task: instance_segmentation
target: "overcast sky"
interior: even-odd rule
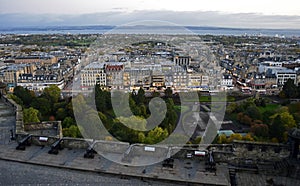
[[[243,0],[150,0],[0,0],[0,24],[23,24],[28,25],[41,24],[60,25],[65,24],[70,25],[70,21],[74,25],[77,19],[78,25],[85,24],[108,24],[112,25],[119,24],[124,24],[129,21],[134,21],[146,19],[151,19],[167,21],[179,24],[202,26],[244,27],[271,28],[300,28],[300,1],[296,0]]]

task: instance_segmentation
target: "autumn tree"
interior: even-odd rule
[[[255,124],[251,126],[251,131],[254,135],[258,137],[262,137],[265,138],[269,136],[269,129],[268,125],[262,124]]]
[[[231,134],[227,141],[230,143],[234,141],[235,140],[242,140],[243,138],[244,137],[240,134],[236,133],[232,134]]]

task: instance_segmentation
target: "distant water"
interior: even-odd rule
[[[0,28],[0,34],[101,34],[109,32],[122,33],[144,33],[158,34],[167,33],[176,34],[189,33],[193,33],[201,35],[230,35],[239,36],[243,35],[258,36],[281,36],[290,37],[294,36],[296,37],[300,37],[300,30],[292,29],[247,29],[229,28],[207,27],[167,27],[159,26],[161,27],[142,26],[126,27],[102,26],[53,26],[51,27],[30,27],[8,28]]]

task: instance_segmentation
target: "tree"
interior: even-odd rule
[[[23,106],[23,102],[20,98],[13,94],[8,94],[8,98],[13,100],[14,101],[18,104],[22,106]]]
[[[258,137],[262,137],[264,138],[268,137],[269,133],[269,127],[267,125],[263,124],[255,124],[251,126],[251,131],[254,135]]]
[[[43,97],[39,97],[35,99],[34,99],[32,103],[31,102],[31,106],[38,110],[41,114],[41,115],[45,117],[50,115],[51,111],[51,104],[49,100]]]
[[[168,137],[168,132],[165,128],[165,130],[160,127],[156,127],[148,133],[146,138],[145,139],[145,143],[150,144],[154,144],[158,143]]]
[[[288,107],[282,107],[277,113],[270,117],[273,119],[277,117],[279,115],[281,119],[281,121],[286,129],[286,130],[296,127],[296,121],[294,119],[293,115],[289,113]]]
[[[139,132],[138,135],[138,139],[139,143],[144,143],[145,142],[145,138],[146,138],[144,133],[143,132]]]
[[[68,128],[63,129],[63,136],[71,137],[76,138],[81,137],[81,134],[79,128],[75,125],[73,125]]]
[[[19,86],[18,86],[14,88],[14,95],[15,95],[22,100],[23,104],[27,106],[29,106],[32,101],[35,97],[34,92],[31,91],[23,87]]]
[[[235,112],[238,106],[236,103],[230,103],[226,108],[226,114],[231,114]]]
[[[262,119],[262,115],[258,108],[254,105],[252,105],[248,107],[247,108],[245,111],[246,116],[247,115],[254,120],[260,120]]]
[[[296,123],[294,119],[293,115],[292,115],[288,112],[284,112],[280,114],[282,122],[283,122],[285,127],[287,130],[292,128],[296,127]]]
[[[279,141],[283,141],[283,135],[285,131],[285,127],[283,121],[282,123],[281,117],[282,116],[278,115],[273,119],[272,125],[270,127],[270,136],[271,138],[275,138],[279,140]]]
[[[100,86],[101,85],[96,84],[95,89],[95,102],[97,110],[97,111],[101,112],[105,112],[107,110],[106,103],[106,98],[103,91]]]
[[[65,128],[69,128],[71,126],[76,124],[75,120],[74,119],[70,117],[66,117],[63,121],[62,123],[62,127]]]
[[[241,123],[243,124],[250,125],[252,124],[252,120],[249,116],[242,113],[239,113],[237,116],[237,120]]]
[[[98,115],[102,123],[105,125],[108,123],[108,119],[107,119],[106,115],[101,112],[98,112]]]
[[[143,118],[136,116],[133,116],[129,117],[118,117],[117,119],[118,121],[126,126],[131,129],[141,131],[146,131],[146,127],[147,121]]]
[[[67,114],[64,108],[59,108],[56,112],[56,119],[61,121],[65,119],[63,118],[66,118]]]
[[[298,95],[298,89],[296,85],[295,85],[293,80],[292,79],[288,79],[286,83],[284,85],[282,91],[283,91],[285,96],[287,97],[285,98],[296,98]]]
[[[51,104],[53,104],[53,105],[59,101],[61,94],[61,90],[55,85],[50,85],[50,86],[44,89],[43,94],[44,97],[50,100]]]
[[[223,144],[227,143],[227,138],[225,134],[222,134],[218,136],[217,139],[217,143],[219,144]]]
[[[227,141],[230,143],[234,140],[242,140],[243,138],[241,134],[234,133],[236,134],[231,134]]]
[[[145,92],[141,86],[140,89],[139,88],[138,93],[136,97],[136,104],[141,105],[143,105],[145,100]]]
[[[251,134],[248,133],[247,135],[243,136],[242,140],[247,141],[254,141],[253,136],[252,138]]]
[[[169,87],[166,89],[165,89],[164,93],[167,98],[172,98],[173,94],[173,90]]]
[[[254,102],[257,107],[260,107],[258,106],[262,107],[266,107],[266,100],[263,98],[258,98],[260,99],[256,99]]]
[[[31,107],[27,109],[24,109],[23,113],[23,117],[24,123],[31,123],[40,122],[38,115],[39,117],[39,111],[35,109],[32,107]]]

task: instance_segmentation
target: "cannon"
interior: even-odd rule
[[[216,163],[214,159],[214,156],[213,151],[209,151],[208,154],[206,165],[206,170],[213,172],[216,172]]]
[[[94,147],[96,143],[97,142],[93,142],[87,149],[84,155],[84,158],[88,158],[93,159],[95,154],[97,153],[94,149]]]
[[[30,141],[32,136],[33,135],[29,134],[27,136],[20,140],[18,146],[17,145],[16,150],[25,150],[26,148],[26,146],[30,146],[31,145],[31,141]]]
[[[54,154],[57,155],[60,149],[61,151],[63,148],[61,143],[63,142],[63,139],[61,138],[55,142],[51,145],[51,149],[47,152],[50,154]]]
[[[165,159],[163,162],[162,166],[165,167],[169,168],[173,168],[174,164],[173,166],[174,162],[174,159],[172,158],[167,158],[169,159]]]

